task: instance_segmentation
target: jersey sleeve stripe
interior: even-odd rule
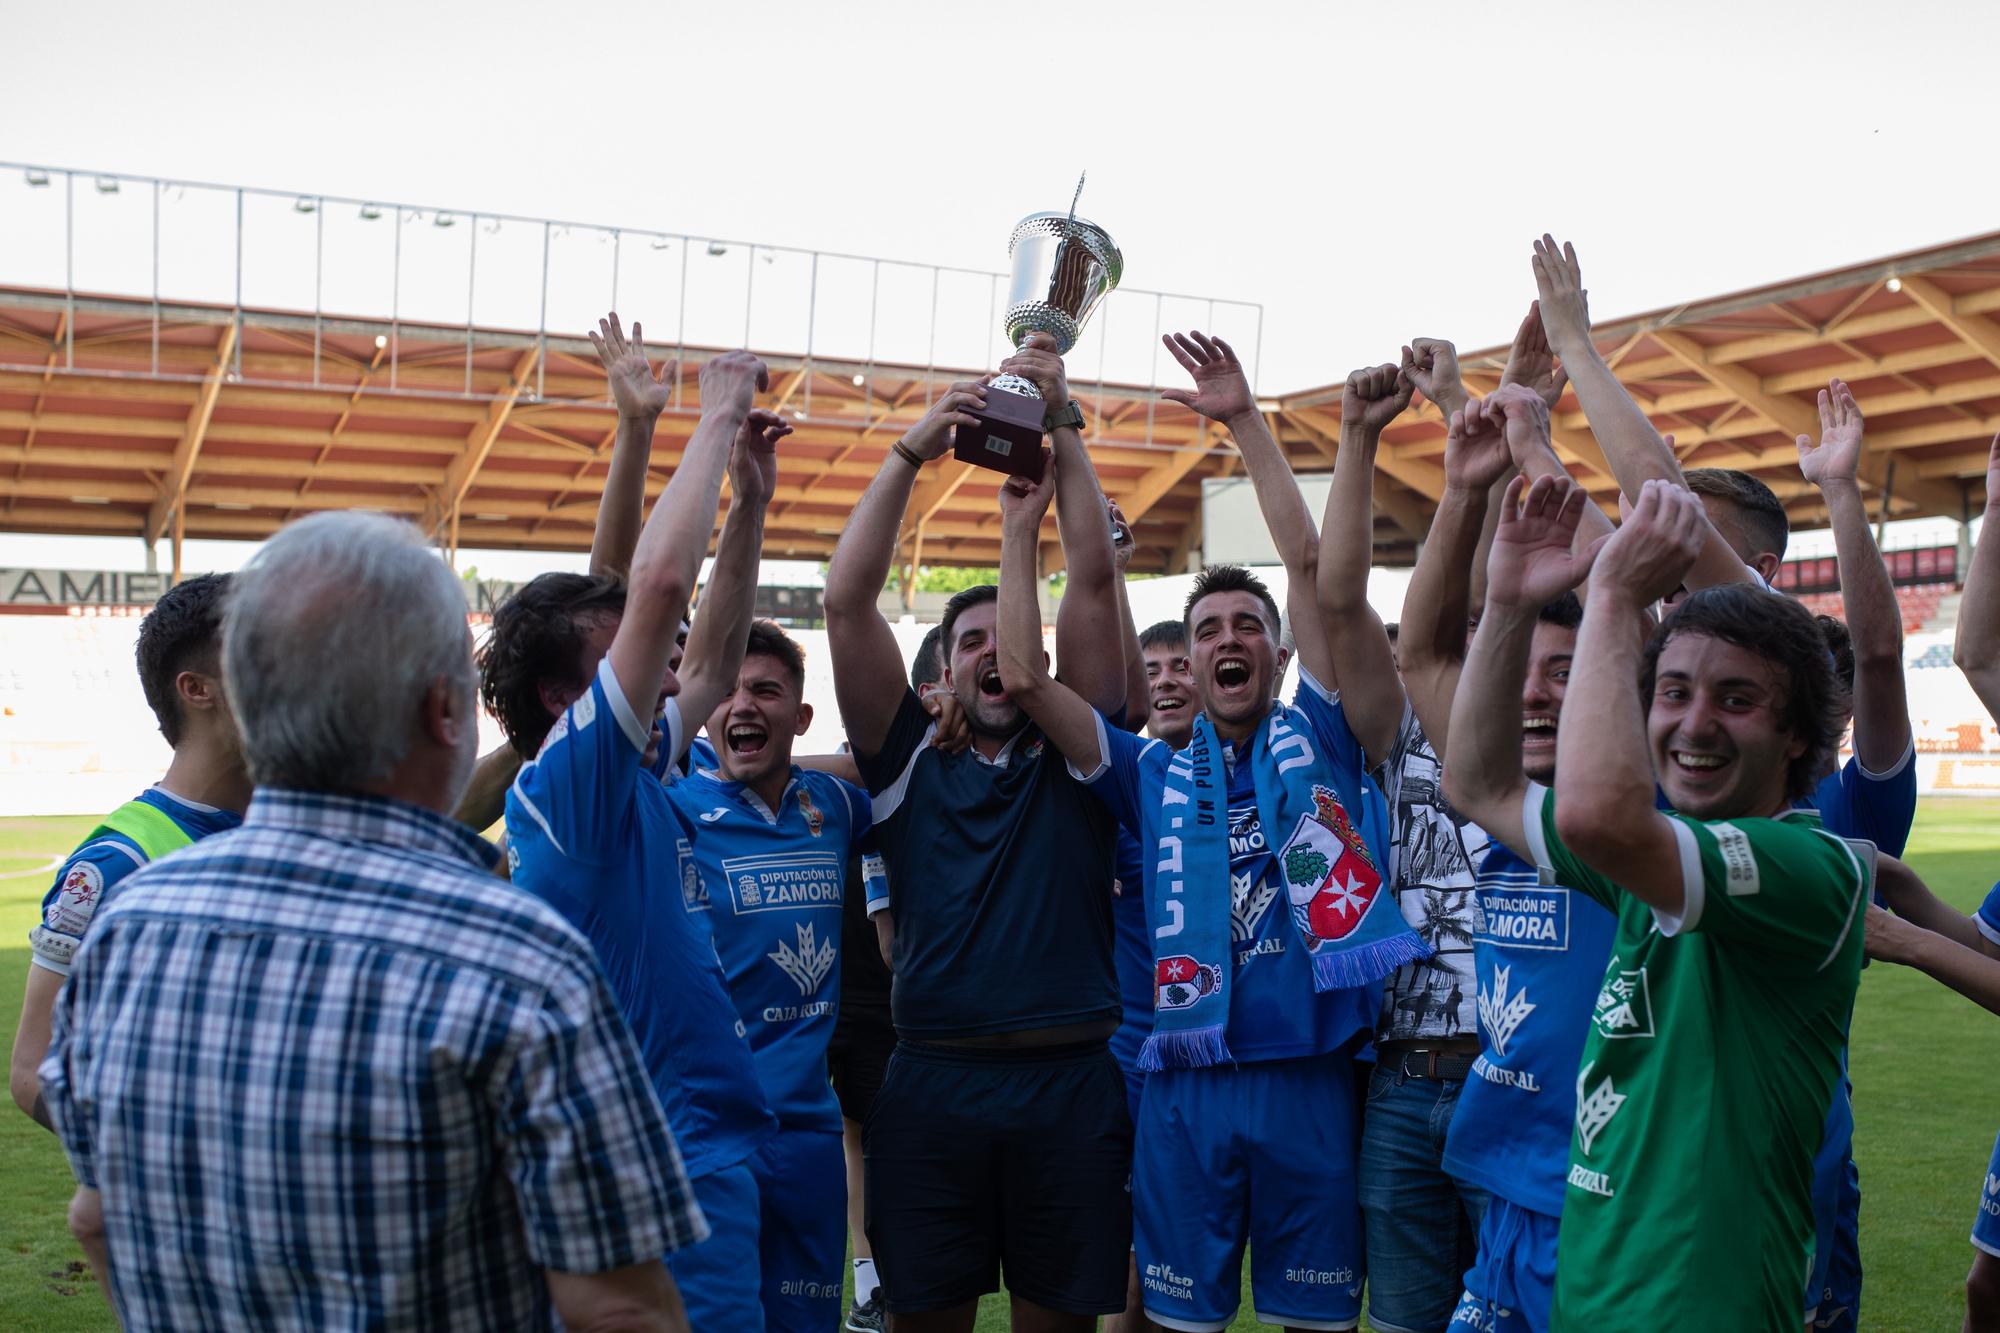
[[[1846,855],[1854,873],[1855,887],[1842,928],[1828,954],[1814,970],[1819,971],[1831,965],[1840,954],[1846,938],[1853,929],[1861,908],[1868,900],[1872,881],[1871,867],[1864,867],[1847,841],[1819,828],[1818,833],[1838,845]]]
[[[1338,701],[1336,693],[1327,689],[1301,662],[1300,667],[1300,683],[1330,706]]]
[[[1863,779],[1874,782],[1883,782],[1897,777],[1914,761],[1915,753],[1913,738],[1899,760],[1887,770],[1878,773],[1870,770],[1855,757],[1855,769]]]
[[[1524,835],[1533,858],[1539,871],[1553,876],[1554,871],[1547,843],[1544,819],[1546,803],[1551,795],[1549,787],[1530,781],[1524,791],[1521,817]]]
[[[914,747],[908,761],[894,783],[872,798],[871,807],[873,823],[880,824],[886,822],[900,806],[907,792],[914,768],[919,759],[930,746],[936,733],[936,725],[934,721],[926,730],[918,745]]]
[[[650,737],[650,727],[640,722],[616,674],[608,652],[600,667],[600,677],[607,700],[623,734],[636,751],[644,751]]]
[[[1670,937],[1697,927],[1705,904],[1705,880],[1702,868],[1699,842],[1692,827],[1681,819],[1669,819],[1675,835],[1682,873],[1684,900],[1680,913],[1670,913],[1655,907],[1652,914],[1662,935]]]
[[[513,788],[513,794],[521,807],[534,821],[548,839],[559,855],[567,856],[568,854],[555,834],[548,820],[528,796],[521,783],[521,775],[517,775]],[[533,761],[521,771],[523,776],[538,761]]]
[[[1977,926],[1983,936],[1990,942],[2000,946],[2000,929],[1987,920],[1986,916],[1975,914],[1974,919]]]
[[[1095,727],[1098,759],[1096,766],[1088,773],[1084,773],[1066,759],[1065,764],[1071,776],[1086,784],[1094,783],[1109,770],[1110,750],[1105,721],[1101,713],[1092,712]]]

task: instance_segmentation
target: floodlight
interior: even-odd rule
[[[359,211],[359,215],[362,220],[371,221],[378,220],[383,215],[380,208],[371,204],[363,204]]]
[[[670,249],[672,244],[671,240],[664,238],[656,238],[650,241],[650,248],[654,250],[663,250]]]
[[[300,196],[294,201],[294,211],[303,214],[311,214],[316,212],[318,208],[317,200],[304,196]]]
[[[25,181],[28,186],[36,188],[48,187],[50,181],[49,172],[31,169],[24,172]]]
[[[120,189],[120,182],[114,177],[100,176],[95,179],[95,187],[100,194],[117,194]]]
[[[707,246],[707,253],[711,256],[721,256],[727,253],[728,248],[725,244],[718,242],[710,242]]]
[[[388,340],[386,335],[377,334],[374,339],[374,345],[377,350],[386,348]]]
[[[862,387],[866,381],[866,377],[858,373],[852,376],[852,384],[856,387]]]
[[[1888,291],[1892,293],[1899,293],[1902,289],[1902,283],[1900,279],[1892,276],[1887,281],[1886,286]]]
[[[433,225],[438,228],[449,228],[455,225],[456,220],[454,216],[446,212],[440,211],[433,217]]]

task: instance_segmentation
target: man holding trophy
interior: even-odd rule
[[[1112,965],[1113,822],[1000,685],[994,586],[957,594],[943,616],[944,686],[959,699],[974,735],[971,750],[951,756],[927,744],[932,721],[906,685],[896,640],[877,606],[911,494],[947,483],[920,476],[955,445],[960,460],[1016,475],[1042,476],[1047,429],[1057,470],[1055,503],[1071,579],[1055,628],[1065,683],[1108,715],[1126,708],[1127,654],[1104,651],[1103,627],[1119,623],[1106,506],[1085,448],[1061,360],[1090,311],[1117,282],[1121,260],[1105,233],[1071,215],[1036,215],[1016,228],[1008,331],[1017,348],[995,380],[956,383],[893,448],[853,514],[828,569],[824,600],[837,696],[851,745],[873,802],[876,831],[897,896],[892,1013],[900,1039],[865,1131],[868,1224],[887,1306],[902,1333],[969,1331],[980,1295],[997,1290],[1004,1270],[1017,1331],[1082,1332],[1125,1306],[1130,1230],[1131,1129],[1122,1075],[1106,1044],[1122,1013]]]

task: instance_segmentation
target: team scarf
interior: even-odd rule
[[[1258,812],[1267,838],[1290,830],[1276,857],[1292,922],[1311,961],[1315,992],[1373,984],[1433,951],[1407,924],[1384,886],[1383,871],[1323,773],[1305,716],[1278,702],[1237,761],[1252,763]],[[1156,965],[1155,1022],[1138,1058],[1141,1070],[1203,1066],[1233,1060],[1226,1044],[1231,968],[1231,890],[1227,779],[1221,745],[1206,715],[1199,714],[1188,746],[1171,757],[1166,771],[1156,859],[1147,901]]]

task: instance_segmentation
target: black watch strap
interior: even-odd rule
[[[1085,423],[1084,415],[1079,405],[1072,399],[1059,410],[1048,412],[1044,419],[1044,429],[1051,432],[1062,427],[1070,427],[1081,432]]]

